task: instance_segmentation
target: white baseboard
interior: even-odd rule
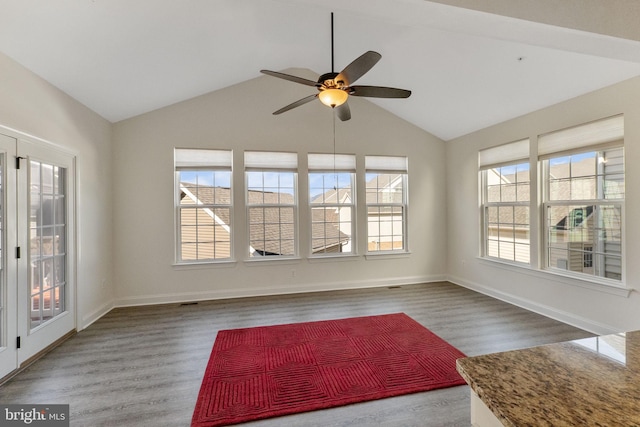
[[[78,332],[88,327],[96,321],[105,315],[115,307],[114,301],[109,301],[97,309],[90,313],[82,317],[80,324],[76,328]]]
[[[82,324],[77,326],[78,331],[86,328],[116,307],[123,307],[178,303],[197,301],[251,297],[344,290],[420,284],[444,281],[448,281],[455,284],[528,310],[599,335],[611,334],[621,332],[612,326],[604,324],[564,311],[545,305],[533,302],[514,295],[493,289],[489,287],[454,276],[437,275],[387,279],[345,282],[301,285],[295,287],[287,286],[266,289],[262,288],[215,290],[199,292],[187,292],[156,295],[135,296],[118,299],[106,303],[81,319]]]
[[[326,283],[308,284],[302,285],[265,288],[211,290],[199,292],[188,292],[153,295],[135,296],[122,298],[115,301],[113,307],[123,307],[162,304],[209,300],[264,296],[331,291],[406,285],[434,282],[447,280],[445,275],[432,275],[389,279],[369,280],[346,282]]]
[[[448,276],[447,280],[452,283],[517,306],[553,319],[582,329],[598,335],[604,335],[622,332],[610,325],[603,324],[572,313],[560,310],[546,305],[533,302],[529,300],[476,283],[454,276]]]

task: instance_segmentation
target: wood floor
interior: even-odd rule
[[[0,388],[0,400],[3,404],[16,403],[70,404],[71,426],[189,426],[203,373],[218,330],[401,312],[405,313],[470,356],[586,337],[589,333],[446,282],[398,287],[200,302],[192,305],[167,305],[116,309],[60,346]],[[425,426],[430,427],[469,426],[469,387],[460,386],[249,423],[250,427],[295,426]]]

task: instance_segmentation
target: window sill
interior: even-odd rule
[[[301,257],[282,257],[278,256],[276,257],[264,256],[266,257],[261,257],[249,258],[242,261],[248,266],[263,264],[280,264],[278,265],[287,264],[297,264],[301,261]]]
[[[409,258],[412,252],[406,251],[402,252],[390,252],[372,253],[368,253],[364,255],[367,260],[391,259],[404,258]]]
[[[207,268],[216,267],[214,268],[223,267],[233,267],[237,265],[237,261],[233,260],[223,260],[225,261],[220,261],[186,262],[174,263],[172,267],[176,270],[182,270],[203,268]]]
[[[530,264],[519,262],[506,260],[498,258],[488,257],[484,257],[480,256],[476,258],[481,262],[493,265],[503,266],[506,268],[511,267],[535,271]]]
[[[546,280],[551,280],[555,282],[567,285],[580,287],[626,298],[628,298],[631,293],[635,289],[627,287],[622,284],[613,283],[613,281],[592,279],[588,277],[581,277],[571,274],[567,274],[557,270],[541,270],[533,268],[529,265],[512,263],[483,257],[476,257],[481,263],[512,271],[515,271]]]
[[[348,261],[352,261],[361,257],[357,254],[349,254],[347,255],[324,255],[320,256],[318,255],[307,258],[310,263],[321,262],[319,263],[325,262]]]

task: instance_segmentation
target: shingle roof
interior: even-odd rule
[[[274,254],[293,255],[295,251],[295,246],[294,196],[288,193],[262,192],[249,190],[247,194],[249,210],[250,246],[262,255]],[[314,208],[312,212],[312,220],[315,226],[312,227],[313,252],[324,251],[329,247],[348,242],[350,237],[337,228],[338,214],[334,209]],[[191,193],[202,203],[207,205],[230,204],[231,194],[230,188],[206,186],[199,186],[189,183],[181,183],[181,188]],[[219,217],[225,224],[230,224],[230,220],[226,211],[222,210]],[[182,192],[182,198],[186,197],[186,191]]]
[[[553,200],[570,200],[591,199],[596,197],[596,157],[587,157],[579,161],[556,163],[551,166],[549,172],[554,181],[551,188]],[[525,170],[514,174],[507,174],[499,177],[502,185],[489,186],[488,191],[489,200],[493,201],[500,200],[500,191],[502,191],[502,201],[528,201],[530,196],[529,171]],[[514,219],[511,219],[511,215],[505,208],[505,216],[501,216],[500,221],[504,223],[528,224],[528,214],[526,210],[516,209],[514,213]],[[551,218],[551,223],[562,229],[567,223],[567,215],[561,213],[562,217]],[[574,212],[583,208],[570,208],[565,212]],[[587,208],[590,216],[591,210]]]

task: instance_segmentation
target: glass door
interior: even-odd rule
[[[29,172],[30,193],[29,214],[29,268],[28,275],[29,285],[30,331],[65,312],[66,262],[66,212],[65,185],[67,170],[63,167],[30,159]]]
[[[0,379],[7,375],[18,367],[17,330],[17,283],[16,278],[17,262],[14,254],[9,248],[16,248],[16,226],[15,219],[16,207],[15,154],[17,139],[0,133]]]
[[[18,262],[18,334],[20,340],[18,363],[27,360],[75,329],[73,276],[74,242],[73,226],[74,216],[74,159],[71,155],[34,143],[20,140],[17,148],[20,164],[17,175],[18,187],[18,244],[20,251]]]

